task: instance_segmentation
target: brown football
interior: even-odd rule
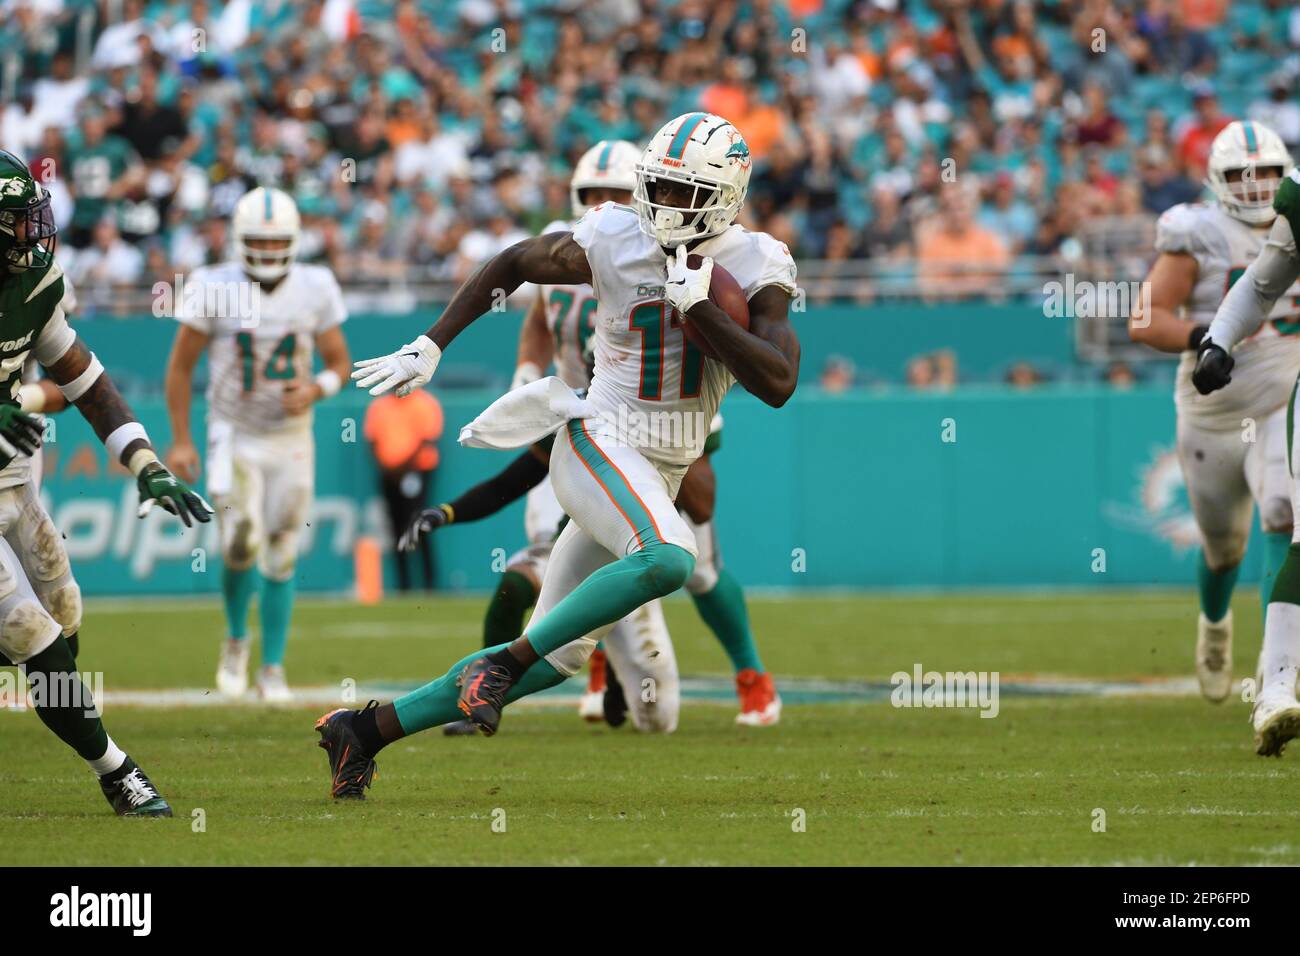
[[[733,321],[743,329],[749,329],[750,319],[747,301],[742,289],[732,275],[728,272],[715,260],[712,269],[709,299],[718,307],[730,316]],[[703,337],[692,326],[688,317],[682,316],[684,335],[707,356],[717,358],[716,353]],[[698,268],[701,262],[701,256],[691,254],[688,258],[688,267]]]

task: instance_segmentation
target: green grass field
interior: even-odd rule
[[[508,713],[497,738],[445,739],[436,731],[398,743],[381,754],[377,780],[365,804],[334,804],[312,723],[322,708],[107,706],[109,733],[144,766],[177,810],[172,821],[119,821],[112,817],[85,765],[46,732],[33,713],[0,711],[0,840],[16,864],[111,864],[1300,864],[1300,751],[1270,762],[1253,755],[1247,705],[1236,698],[1216,707],[1191,696],[1014,695],[1004,691],[996,719],[982,719],[974,709],[894,709],[882,694],[789,704],[777,728],[736,728],[730,703],[689,701],[675,736],[655,737],[585,725],[566,707],[541,705]],[[1195,608],[1191,593],[1115,592],[1098,595],[755,598],[751,608],[767,665],[779,678],[885,683],[898,670],[998,671],[1004,684],[1026,674],[1119,681],[1190,677]],[[294,685],[420,681],[441,671],[476,643],[483,600],[438,598],[368,607],[304,600],[296,616],[288,666]],[[107,691],[209,686],[222,622],[216,605],[91,602],[87,609],[80,667],[104,672]],[[685,600],[667,605],[683,675],[726,677],[728,664]],[[1259,607],[1245,587],[1236,602],[1236,674],[1250,676],[1258,647]],[[1093,832],[1098,810],[1105,813],[1105,832]]]

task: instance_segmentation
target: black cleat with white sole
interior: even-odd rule
[[[131,758],[127,757],[122,766],[117,770],[99,777],[99,781],[102,791],[117,815],[123,817],[173,817],[172,810],[140,768]]]
[[[321,737],[318,745],[327,752],[331,775],[331,798],[365,800],[365,789],[370,786],[377,768],[373,757],[366,752],[352,726],[355,716],[361,712],[339,708],[317,719],[315,728]],[[364,710],[369,710],[379,705],[372,699]]]

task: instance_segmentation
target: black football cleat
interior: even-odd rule
[[[365,788],[370,786],[377,769],[374,759],[366,753],[352,727],[357,711],[340,708],[320,717],[314,727],[321,736],[318,746],[326,750],[331,774],[331,798],[365,800]],[[368,710],[378,706],[377,701],[371,700],[364,710]]]
[[[626,722],[628,709],[624,690],[613,667],[611,662],[607,660],[606,665],[606,685],[603,695],[603,712],[606,723],[611,727],[618,727]]]
[[[173,811],[132,758],[128,757],[118,770],[98,777],[102,792],[119,817],[173,817]]]
[[[477,725],[472,721],[467,718],[449,722],[443,725],[442,730],[443,735],[450,737],[458,736],[477,735],[479,731]]]
[[[495,734],[499,726],[505,697],[513,685],[513,678],[505,668],[495,664],[485,656],[474,660],[463,669],[457,680],[457,684],[460,688],[458,706],[486,737]]]

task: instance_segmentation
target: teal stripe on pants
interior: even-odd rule
[[[661,543],[653,517],[622,474],[592,439],[581,419],[572,419],[568,425],[568,432],[572,446],[598,483],[622,513],[637,536],[639,544],[644,547]]]

